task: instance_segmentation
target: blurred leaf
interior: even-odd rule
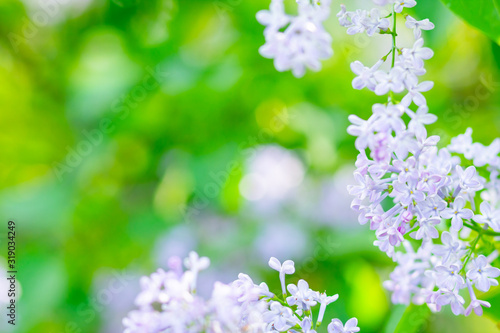
[[[497,43],[500,43],[500,0],[477,0],[473,2],[465,0],[441,0],[449,9],[468,23],[476,28],[480,30]]]
[[[419,306],[412,304],[408,306],[394,332],[397,333],[411,333],[422,332],[421,328],[426,325],[431,314],[431,312],[427,305]]]
[[[498,288],[492,288],[492,290],[488,292],[483,295],[478,295],[478,298],[487,301],[491,304],[491,307],[489,308],[484,307],[483,309],[485,314],[492,319],[497,322],[497,325],[500,325],[500,311],[499,313],[498,309],[500,306],[500,288],[496,287]]]
[[[405,306],[401,304],[397,304],[392,307],[389,317],[385,326],[384,333],[389,333],[394,332],[405,312],[406,308]]]

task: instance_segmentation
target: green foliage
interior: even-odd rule
[[[431,312],[427,305],[421,305],[419,306],[412,304],[407,307],[396,328],[394,332],[397,333],[413,333],[422,332],[424,328],[428,323],[428,320],[431,314]]]
[[[500,44],[500,0],[477,0],[473,1],[465,0],[441,0],[447,7],[471,25],[480,30],[497,43]]]

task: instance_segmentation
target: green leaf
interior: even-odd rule
[[[480,30],[498,44],[500,44],[500,0],[476,0],[472,1],[468,0],[441,0],[450,10],[474,27]]]
[[[500,327],[500,312],[498,311],[498,307],[500,307],[500,287],[496,287],[498,288],[493,288],[488,292],[482,295],[477,295],[479,299],[487,301],[491,304],[491,307],[489,308],[484,307],[483,310],[485,314],[493,320],[498,323],[499,329]],[[496,311],[495,309],[496,306]]]
[[[412,304],[406,308],[406,309],[394,332],[395,333],[412,333],[421,332],[423,327],[427,325],[431,312],[427,305],[421,305],[419,306]]]

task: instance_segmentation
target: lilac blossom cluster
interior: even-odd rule
[[[161,269],[147,277],[143,277],[140,282],[142,290],[135,300],[138,309],[131,312],[123,321],[125,333],[196,332],[218,333],[235,332],[264,333],[270,332],[315,333],[315,329],[321,325],[327,305],[337,300],[339,295],[328,296],[311,289],[305,280],[299,280],[297,284],[285,285],[285,276],[295,272],[294,262],[288,259],[282,263],[273,256],[269,261],[269,266],[278,272],[281,285],[281,296],[271,293],[266,283],[255,284],[248,275],[240,273],[237,280],[229,284],[215,282],[210,300],[206,300],[196,295],[196,285],[198,273],[208,267],[211,261],[206,257],[200,257],[193,251],[184,261],[185,271],[181,259],[177,257],[170,258],[168,272]],[[354,333],[359,331],[356,318],[350,318],[345,325],[338,319],[332,319],[327,328],[328,333]],[[319,305],[318,313],[314,324],[312,310]]]
[[[317,71],[321,69],[321,60],[330,58],[333,53],[331,45],[332,39],[330,35],[323,27],[322,22],[329,17],[331,0],[296,0],[298,8],[298,16],[289,15],[285,11],[284,0],[272,0],[268,10],[262,10],[257,13],[257,20],[266,27],[264,31],[265,43],[259,50],[260,54],[267,58],[274,59],[274,65],[278,71],[284,71],[291,70],[294,76],[301,77],[305,74],[306,68]]]
[[[367,88],[379,95],[389,95],[386,103],[373,105],[371,116],[366,121],[352,114],[348,133],[356,137],[355,146],[359,151],[354,176],[357,184],[348,187],[349,193],[355,197],[351,206],[359,215],[359,222],[370,226],[378,239],[373,243],[398,264],[384,285],[391,292],[393,303],[427,304],[433,311],[439,311],[443,305],[450,305],[454,315],[475,313],[481,316],[484,307],[490,307],[490,303],[478,299],[475,290],[485,292],[498,284],[500,269],[490,266],[498,257],[498,252],[492,244],[491,239],[500,235],[500,156],[500,138],[488,146],[472,142],[470,129],[452,140],[448,147],[437,148],[440,136],[427,136],[426,126],[435,122],[438,118],[430,113],[423,93],[434,87],[431,81],[419,82],[418,77],[425,73],[424,61],[433,57],[433,51],[423,46],[422,30],[433,30],[434,26],[428,19],[419,21],[401,11],[406,7],[415,7],[416,1],[397,1],[373,0],[378,5],[392,5],[392,11],[382,19],[379,10],[348,12],[343,5],[338,15],[340,24],[347,28],[347,33],[387,34],[392,36],[392,49],[372,67],[367,67],[357,60],[350,66],[357,76],[352,83],[355,89]],[[405,18],[407,28],[413,29],[415,42],[412,48],[399,48],[396,44],[396,28],[398,15]],[[387,70],[380,69],[391,54],[391,67]],[[468,306],[462,295],[469,292]],[[396,94],[405,93],[403,98],[397,101]],[[392,17],[392,28],[386,23]]]

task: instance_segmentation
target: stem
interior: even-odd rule
[[[392,59],[391,68],[393,68],[395,64],[395,60],[396,44],[396,38],[397,34],[396,29],[397,28],[396,21],[396,14],[394,10],[394,5],[393,8],[392,13],[393,17],[393,21],[392,38]]]
[[[392,53],[391,70],[395,65],[395,59],[397,46],[396,45],[396,38],[397,34],[396,29],[397,25],[396,24],[396,14],[394,9],[395,5],[393,5],[392,14],[393,18],[392,37],[392,47],[391,51]],[[389,94],[389,99],[392,103],[394,100],[394,94],[392,90],[391,90]]]
[[[284,306],[288,306],[288,304],[280,299],[276,296],[274,296],[274,297],[269,300],[271,300],[279,302],[280,304]]]
[[[487,230],[488,226],[486,224],[483,229],[479,230],[478,233],[477,237],[476,237],[471,245],[470,251],[469,252],[467,256],[461,271],[462,274],[466,272],[465,271],[467,265],[471,258],[473,253],[474,253],[475,247],[476,247],[484,232]]]
[[[479,233],[480,231],[483,235],[496,236],[500,236],[500,232],[497,232],[481,228],[480,226],[476,224],[474,225],[468,223],[464,221],[464,226],[465,226]]]

